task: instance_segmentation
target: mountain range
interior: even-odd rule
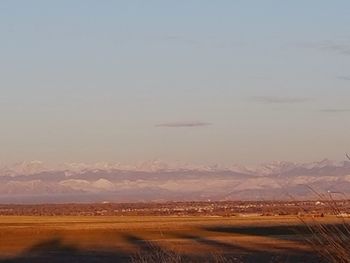
[[[230,166],[212,165],[198,165],[162,162],[158,160],[146,162],[135,165],[126,165],[118,163],[98,163],[94,164],[74,163],[66,163],[59,165],[51,166],[39,161],[32,161],[19,163],[9,166],[0,166],[0,203],[50,203],[83,202],[149,202],[205,200],[273,200],[300,199],[318,199],[317,193],[331,195],[335,198],[347,196],[350,192],[350,161],[337,162],[326,159],[319,162],[306,163],[276,162],[254,166],[234,165]]]

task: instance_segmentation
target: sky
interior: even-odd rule
[[[338,0],[248,1],[219,0],[139,1],[92,1],[86,0],[36,1],[2,0],[0,6],[0,163],[9,163],[24,160],[40,160],[50,162],[94,162],[101,161],[130,163],[156,159],[194,163],[251,164],[280,160],[306,162],[326,158],[342,160],[350,147],[350,2]]]

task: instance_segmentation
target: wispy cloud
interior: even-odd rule
[[[343,80],[350,80],[350,76],[339,76],[336,78]]]
[[[343,113],[350,112],[350,109],[346,109],[332,108],[328,108],[326,109],[322,109],[319,111],[326,113]]]
[[[212,125],[212,123],[206,122],[194,121],[190,121],[188,122],[169,122],[157,124],[154,126],[159,127],[177,128],[188,127],[203,127]]]
[[[164,41],[171,42],[186,44],[186,45],[199,46],[199,42],[195,39],[183,36],[177,35],[165,35],[160,37],[160,39]]]
[[[248,43],[241,41],[228,41],[224,39],[211,36],[204,37],[200,38],[196,38],[182,35],[164,35],[157,38],[155,39],[157,40],[161,40],[169,43],[182,44],[183,44],[196,47],[213,48],[234,48],[246,46]]]
[[[310,98],[296,97],[285,97],[267,96],[253,96],[252,99],[259,102],[269,104],[290,104],[303,103],[310,100],[308,99]]]
[[[348,42],[341,42],[327,41],[329,42],[322,43],[320,46],[321,48],[332,51],[336,52],[341,54],[350,55],[350,43]]]
[[[305,43],[300,46],[302,46],[308,48],[314,48],[329,51],[334,52],[340,54],[346,55],[350,55],[350,41],[348,40],[336,40],[338,41],[332,40],[325,40],[327,41],[322,41],[310,43]]]

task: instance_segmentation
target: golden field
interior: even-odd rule
[[[202,258],[207,260],[214,255],[223,255],[231,260],[226,262],[264,262],[270,262],[274,259],[282,258],[304,260],[311,260],[312,252],[309,246],[305,243],[304,233],[308,229],[298,218],[289,216],[278,216],[268,217],[258,216],[236,217],[154,217],[150,216],[142,217],[125,216],[113,217],[79,217],[75,216],[49,217],[21,216],[1,216],[0,221],[0,248],[1,262],[129,262],[133,256],[142,253],[151,253],[154,248],[172,252],[189,258],[193,261],[203,262]],[[335,223],[338,219],[331,217],[316,219],[326,223]]]

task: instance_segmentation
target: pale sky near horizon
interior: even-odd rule
[[[341,160],[350,148],[350,1],[301,0],[287,1],[209,1],[205,0],[167,1],[43,1],[4,0],[0,2],[0,80],[0,163],[35,159],[53,162],[78,161],[91,162],[102,161],[133,162],[154,159],[202,163],[258,163],[276,160],[306,162],[327,158]]]

